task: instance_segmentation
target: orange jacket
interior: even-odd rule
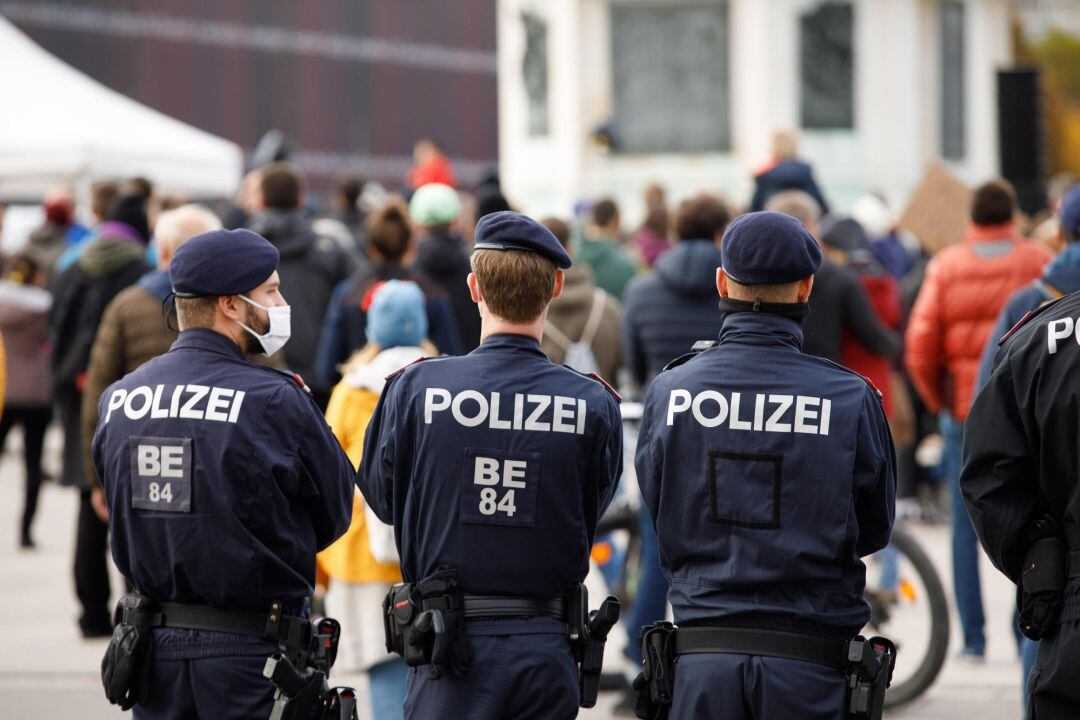
[[[1047,250],[1026,240],[1009,224],[1000,226],[973,226],[963,242],[943,249],[928,264],[924,281],[911,313],[906,334],[905,362],[910,376],[924,403],[934,413],[946,408],[957,421],[965,419],[972,402],[981,353],[1001,309],[1014,291],[1040,276],[1043,267],[1052,257]],[[976,244],[1010,241],[1014,248],[999,255],[984,258],[975,249]]]

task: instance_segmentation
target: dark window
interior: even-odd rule
[[[964,2],[957,0],[944,0],[941,4],[940,26],[941,48],[941,153],[944,158],[954,160],[963,159],[966,153],[966,118],[965,47],[966,39]]]
[[[728,19],[726,2],[616,2],[612,7],[612,35],[614,116],[612,120],[613,139],[617,150],[631,153],[724,151],[730,146],[730,127],[728,95]]]
[[[854,8],[849,2],[825,2],[800,17],[801,124],[806,129],[852,129],[854,125]]]
[[[534,137],[547,135],[549,131],[548,58],[548,33],[547,22],[535,15],[525,13],[521,17],[525,29],[526,41],[525,53],[522,62],[522,75],[528,99],[528,134]]]

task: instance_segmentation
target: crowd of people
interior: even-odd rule
[[[302,375],[354,467],[360,464],[365,431],[388,373],[421,357],[467,354],[480,344],[480,321],[468,282],[473,227],[484,214],[513,207],[492,177],[471,191],[458,187],[451,165],[432,142],[423,141],[402,195],[378,191],[354,176],[340,181],[327,212],[315,211],[301,170],[283,161],[252,170],[234,202],[216,209],[159,196],[144,178],[94,184],[84,227],[70,190],[58,187],[43,199],[44,222],[18,251],[4,252],[0,290],[0,334],[6,365],[0,444],[14,425],[23,428],[25,491],[18,543],[31,550],[46,430],[55,417],[63,434],[62,470],[56,481],[81,493],[73,560],[81,630],[87,638],[112,634],[107,554],[108,514],[89,454],[101,394],[114,381],[167,350],[178,335],[168,270],[173,255],[188,239],[222,227],[247,227],[271,242],[280,253],[280,290],[292,309],[292,339],[283,350],[259,361]],[[1005,181],[991,180],[972,192],[970,231],[936,253],[897,226],[897,215],[882,198],[870,193],[856,201],[851,218],[834,213],[789,138],[780,138],[775,161],[757,175],[754,195],[745,207],[715,192],[701,192],[672,205],[658,184],[644,189],[644,222],[630,229],[612,198],[593,198],[572,216],[541,219],[575,262],[546,318],[542,350],[555,362],[597,374],[631,398],[638,397],[656,375],[699,340],[716,339],[726,318],[717,306],[716,276],[725,228],[745,209],[777,211],[796,218],[818,239],[824,256],[804,323],[805,351],[845,366],[868,378],[882,393],[897,452],[902,512],[938,516],[951,506],[954,585],[962,626],[964,660],[981,661],[986,650],[976,537],[961,501],[958,482],[964,421],[977,389],[986,379],[998,338],[1029,310],[1080,288],[1080,189],[1060,193],[1042,227],[1020,221],[1014,193]],[[379,604],[389,584],[401,580],[393,534],[355,494],[350,531],[319,556],[320,584],[328,612],[346,620],[341,661],[346,668],[369,671],[376,718],[400,716],[405,680],[404,662],[383,652]],[[643,506],[641,525],[643,572],[628,622],[630,633],[664,615],[667,592],[651,521]],[[1021,234],[1030,227],[1037,242]]]

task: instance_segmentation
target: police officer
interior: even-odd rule
[[[1080,293],[1074,293],[1031,313],[1003,339],[989,379],[974,402],[965,427],[963,468],[960,481],[965,502],[980,541],[995,566],[1019,586],[1021,628],[1031,639],[1041,639],[1037,659],[1028,679],[1028,717],[1041,719],[1076,718],[1080,704],[1080,685],[1076,681],[1076,669],[1080,663],[1080,455],[1077,450],[1080,433],[1080,385],[1076,380],[1080,360]]]
[[[673,718],[796,718],[806,720],[846,718],[845,671],[841,662],[847,643],[870,618],[864,597],[865,568],[860,558],[881,549],[889,541],[894,512],[895,474],[893,448],[879,393],[856,373],[802,352],[802,321],[821,257],[817,242],[797,220],[777,212],[747,214],[733,222],[724,235],[716,282],[725,318],[717,343],[671,362],[647,389],[636,457],[638,481],[657,530],[662,567],[672,583],[669,595],[675,618]]]
[[[105,490],[111,522],[113,559],[138,593],[141,612],[121,609],[106,664],[119,674],[117,637],[138,625],[153,635],[150,658],[134,658],[143,681],[132,680],[136,718],[269,718],[275,689],[262,673],[267,656],[306,635],[306,599],[314,588],[315,554],[343,533],[350,522],[353,475],[351,465],[298,376],[250,363],[244,354],[276,352],[290,334],[289,307],[279,291],[277,248],[248,230],[210,232],[191,239],[175,254],[170,270],[181,333],[171,349],[107,388],[99,401],[99,420],[92,446],[93,463]]]
[[[621,423],[617,396],[601,380],[552,363],[539,349],[548,303],[560,294],[570,258],[551,232],[534,220],[510,211],[486,215],[478,225],[468,288],[482,318],[482,344],[467,356],[421,360],[389,378],[368,429],[358,482],[373,512],[395,528],[404,579],[414,589],[411,603],[419,610],[442,606],[430,662],[411,669],[405,706],[406,718],[566,718],[576,716],[579,702],[578,680],[567,631],[571,589],[586,576],[595,528],[615,489],[621,470]],[[408,608],[411,600],[397,596],[390,609]]]

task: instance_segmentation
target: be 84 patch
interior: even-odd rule
[[[133,508],[158,511],[187,513],[191,511],[192,461],[191,438],[129,437],[131,491],[131,504]]]
[[[529,527],[534,526],[541,457],[540,453],[490,449],[467,448],[465,452],[464,473],[462,480],[459,520],[463,523]]]

